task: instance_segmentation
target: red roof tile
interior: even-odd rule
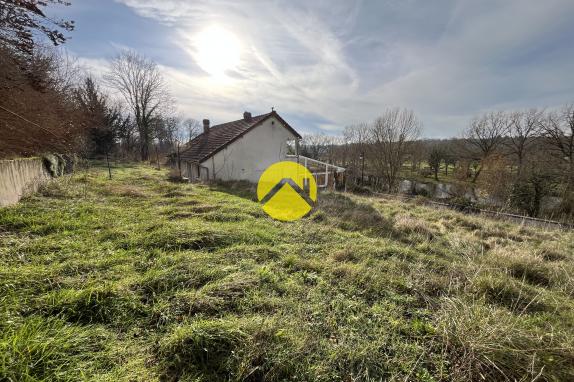
[[[196,163],[201,163],[215,154],[252,129],[260,124],[268,118],[272,116],[276,117],[279,121],[297,137],[300,138],[302,137],[274,111],[270,113],[252,117],[249,121],[242,119],[225,123],[211,127],[207,133],[202,133],[187,144],[189,148],[180,153],[180,159]]]

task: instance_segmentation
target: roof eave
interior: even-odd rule
[[[302,139],[302,136],[292,127],[274,110],[273,110],[266,119],[269,117],[273,116],[279,120],[284,126],[294,134],[297,138]]]
[[[246,130],[233,138],[226,143],[200,159],[194,163],[200,164],[204,162],[215,155],[252,130],[256,127],[260,125],[271,117],[275,117],[281,123],[294,135],[299,139],[302,139],[302,136],[293,128],[274,110],[263,118],[255,123],[250,127]],[[192,147],[193,140],[190,143],[190,147],[183,151],[184,152],[191,149]],[[205,132],[193,139],[196,140],[201,137]]]

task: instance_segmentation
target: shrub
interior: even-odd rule
[[[455,208],[456,210],[464,212],[477,212],[479,211],[475,203],[468,198],[464,197],[456,197],[449,200],[449,205]]]
[[[66,166],[66,162],[62,156],[58,154],[45,154],[43,158],[44,165],[50,174],[54,177],[58,177],[63,175],[65,171]]]
[[[351,183],[347,185],[347,191],[357,194],[362,195],[371,195],[372,191],[369,187],[361,185],[358,185],[354,183]]]

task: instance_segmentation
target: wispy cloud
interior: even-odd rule
[[[523,0],[469,2],[449,0],[435,2],[390,0],[378,2],[346,1],[256,1],[116,0],[141,17],[169,27],[166,36],[180,51],[177,61],[157,59],[171,84],[174,95],[185,113],[198,118],[209,117],[216,121],[237,118],[243,110],[266,112],[272,106],[302,123],[301,130],[335,133],[348,123],[372,119],[387,106],[412,107],[422,118],[427,136],[450,136],[462,128],[471,116],[487,109],[550,106],[574,100],[574,55],[569,37],[574,34],[574,3],[568,0]],[[229,75],[230,81],[217,81],[197,65],[192,38],[214,24],[233,32],[242,43],[241,60]],[[143,42],[141,46],[132,46],[149,55]],[[119,35],[116,44],[123,44]]]

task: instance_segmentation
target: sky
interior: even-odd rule
[[[243,1],[172,0],[72,0],[70,7],[53,7],[47,14],[74,20],[77,27],[64,47],[97,76],[106,72],[108,61],[123,49],[134,49],[152,59],[161,67],[181,115],[199,120],[207,118],[214,124],[240,119],[244,110],[256,115],[269,112],[272,107],[300,133],[340,134],[346,125],[371,121],[390,107],[413,109],[423,123],[423,136],[429,138],[459,137],[472,117],[489,110],[517,110],[533,107],[554,108],[574,100],[574,0],[374,0],[368,1],[334,0]]]

